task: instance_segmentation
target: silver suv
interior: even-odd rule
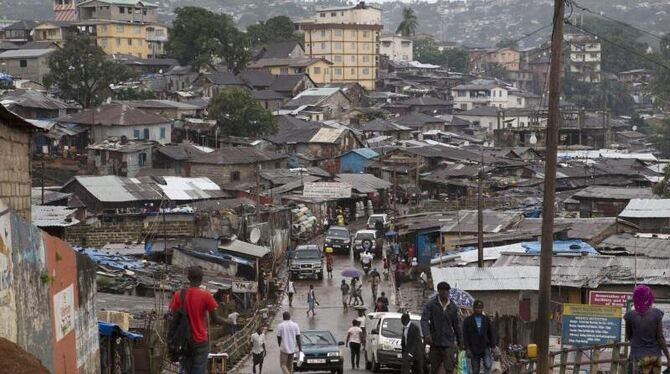
[[[297,279],[311,277],[321,279],[323,279],[323,254],[319,246],[315,245],[298,245],[296,248],[291,261],[290,269],[291,279]]]

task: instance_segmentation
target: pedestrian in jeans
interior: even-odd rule
[[[356,318],[352,322],[352,327],[348,330],[346,339],[346,343],[349,347],[351,352],[351,361],[352,369],[357,369],[361,367],[359,365],[360,361],[360,354],[363,330],[359,327],[360,323]]]
[[[307,313],[308,317],[311,310],[313,318],[315,315],[315,304],[318,305],[319,303],[315,295],[314,286],[310,284],[309,289],[307,295],[308,308]]]
[[[266,354],[265,339],[265,335],[263,332],[263,327],[258,325],[256,332],[251,335],[252,345],[252,354],[253,366],[252,370],[253,374],[256,374],[256,367],[258,364],[259,368],[258,374],[262,374],[262,370],[263,366],[264,358]]]
[[[188,268],[187,275],[189,286],[184,293],[184,308],[187,314],[191,331],[191,337],[192,345],[188,354],[183,357],[180,363],[179,374],[206,374],[209,350],[208,334],[205,317],[208,313],[211,322],[224,326],[225,321],[216,314],[218,304],[210,292],[200,288],[203,278],[203,270],[195,266]],[[182,299],[181,290],[177,290],[174,294],[169,307],[171,311],[178,311],[182,306]]]
[[[280,367],[283,374],[293,374],[293,359],[295,354],[302,351],[302,347],[300,339],[300,331],[299,327],[295,322],[291,321],[291,317],[289,312],[283,312],[283,321],[277,327],[277,339],[280,350]]]
[[[290,280],[289,280],[287,284],[287,288],[286,289],[288,296],[289,303],[289,307],[293,307],[292,306],[293,295],[295,294],[295,289],[294,282]]]
[[[341,282],[341,286],[340,286],[342,294],[342,299],[343,307],[345,311],[348,309],[348,303],[350,287],[346,282],[347,281],[343,279]]]
[[[490,319],[483,314],[484,303],[480,300],[475,300],[473,304],[473,314],[467,317],[463,323],[463,340],[467,355],[471,362],[471,374],[479,374],[481,362],[483,362],[484,374],[489,374],[492,366],[492,351],[496,346],[496,340]]]
[[[634,309],[628,312],[623,316],[626,323],[626,339],[631,342],[631,352],[630,356],[633,366],[633,372],[636,374],[661,374],[662,364],[661,352],[666,356],[667,364],[670,368],[670,357],[664,336],[662,321],[664,313],[658,309],[652,307],[655,297],[651,289],[645,285],[639,285],[634,289],[633,296]]]
[[[449,297],[450,285],[446,282],[440,282],[437,286],[438,294],[426,303],[424,307],[421,319],[421,323],[425,344],[430,345],[430,351],[431,373],[436,374],[440,372],[440,368],[444,367],[446,373],[451,373],[456,366],[458,349],[462,342],[462,336],[458,316],[458,310],[455,304],[449,301]]]

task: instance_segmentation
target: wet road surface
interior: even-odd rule
[[[292,320],[298,324],[301,331],[315,329],[330,330],[338,341],[346,341],[346,331],[351,327],[353,319],[357,317],[357,312],[350,306],[346,312],[342,307],[340,286],[342,279],[346,279],[349,284],[350,278],[341,277],[341,271],[348,267],[355,267],[362,271],[360,263],[350,255],[334,255],[333,279],[324,278],[323,280],[309,279],[295,280],[296,293],[293,298],[293,306],[289,308],[287,296],[282,302],[282,307],[278,312],[270,328],[266,333],[266,343],[267,355],[264,362],[263,374],[282,374],[279,365],[279,349],[277,343],[275,328],[282,320],[282,312],[287,311],[291,312]],[[382,275],[382,282],[379,287],[378,293],[385,292],[390,301],[389,310],[393,312],[396,311],[395,300],[396,296],[390,278],[387,282]],[[358,373],[365,372],[365,362],[363,352],[361,352],[360,369],[352,371],[349,354],[349,349],[341,346],[340,351],[344,358],[344,373]],[[316,315],[307,317],[307,293],[310,283],[314,285],[316,297],[320,304],[316,309]],[[363,276],[363,299],[368,312],[373,310],[371,286]],[[247,359],[237,372],[247,374],[252,373],[251,358]],[[380,258],[376,258],[373,265],[381,275],[383,267]],[[393,372],[388,369],[384,372]]]

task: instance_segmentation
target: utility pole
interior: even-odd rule
[[[262,205],[261,198],[260,176],[260,171],[261,169],[260,162],[257,162],[256,167],[256,183],[257,205],[257,211],[256,209],[257,217],[257,224],[260,224],[260,220],[261,206]]]
[[[560,118],[559,102],[560,98],[560,79],[564,13],[565,7],[564,0],[554,0],[553,29],[552,33],[549,84],[548,115],[548,122],[546,132],[546,144],[544,194],[542,217],[542,234],[541,241],[540,274],[537,335],[538,355],[538,373],[545,374],[552,372],[549,353],[549,331],[551,304],[551,281],[553,246],[553,236],[557,159],[558,134]]]
[[[45,195],[45,161],[46,160],[42,159],[41,164],[41,176],[40,180],[41,186],[41,205],[44,205]]]
[[[477,210],[478,234],[478,267],[483,268],[484,266],[484,253],[483,249],[484,245],[483,234],[483,202],[482,193],[483,177],[484,173],[483,172],[484,167],[483,146],[481,149],[481,158],[479,170],[478,175],[478,187]]]

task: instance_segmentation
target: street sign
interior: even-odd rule
[[[304,184],[303,193],[303,197],[330,199],[335,199],[350,198],[352,193],[352,186],[348,184],[339,182],[309,182]]]
[[[632,299],[632,292],[621,292],[599,291],[589,291],[589,304],[593,305],[616,306],[620,307],[625,308],[627,304],[627,301]]]
[[[258,283],[256,282],[242,281],[232,281],[232,292],[237,293],[257,293],[258,291]]]
[[[566,345],[600,345],[615,342],[619,342],[621,338],[621,321],[622,311],[621,307],[615,306],[606,306],[579,304],[563,304],[562,329],[562,342]]]

